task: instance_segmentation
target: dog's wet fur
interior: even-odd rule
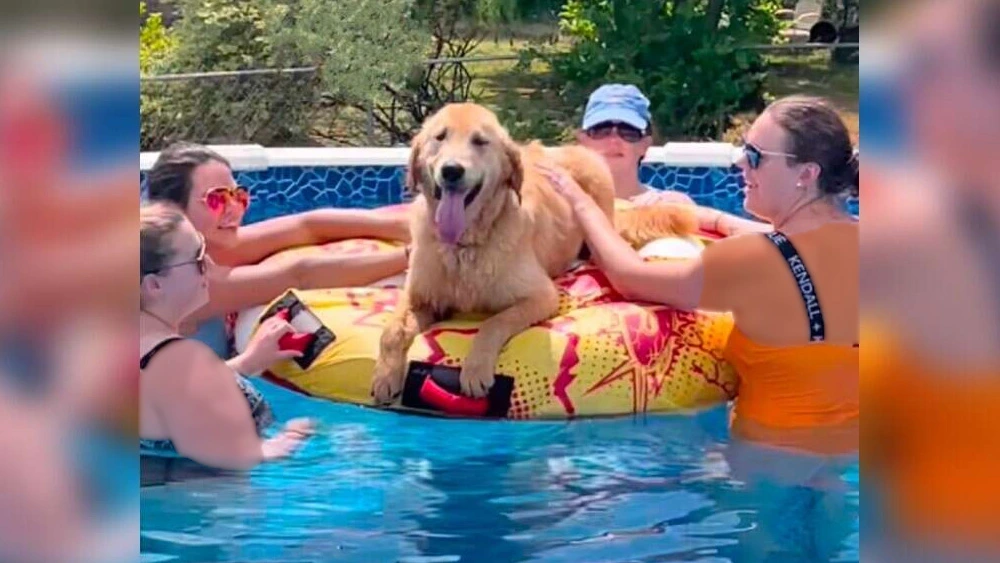
[[[485,397],[493,383],[495,367],[502,348],[512,336],[556,314],[559,297],[552,278],[565,272],[585,249],[583,234],[568,203],[535,168],[541,162],[565,169],[611,220],[615,217],[613,176],[601,156],[581,146],[545,147],[536,142],[521,146],[513,141],[492,112],[479,105],[463,103],[447,105],[427,120],[412,143],[406,184],[417,196],[411,208],[412,249],[407,279],[395,314],[383,332],[373,378],[372,394],[378,404],[390,404],[402,390],[407,352],[416,336],[450,312],[487,314],[462,365],[460,380],[463,394],[473,397]],[[618,215],[616,227],[634,246],[661,236],[694,232],[694,217],[675,206],[668,208],[633,209]]]

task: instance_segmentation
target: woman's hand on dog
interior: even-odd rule
[[[590,197],[585,193],[581,187],[565,170],[560,167],[549,166],[542,164],[536,164],[537,170],[550,181],[555,191],[565,198],[567,202],[571,204],[575,210],[579,206],[592,201]]]

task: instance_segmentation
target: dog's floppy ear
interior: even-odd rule
[[[519,203],[521,202],[521,190],[524,174],[520,150],[517,144],[509,137],[505,137],[503,143],[505,155],[509,168],[507,175],[507,182],[516,195]]]
[[[405,178],[405,189],[410,195],[415,196],[420,193],[420,183],[423,172],[420,158],[420,154],[424,140],[424,136],[421,132],[412,139],[408,165]]]

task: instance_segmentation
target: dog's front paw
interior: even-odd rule
[[[376,364],[373,376],[371,393],[376,404],[381,405],[390,405],[396,398],[402,389],[404,377],[404,370],[387,363],[380,362]]]
[[[459,378],[462,391],[466,396],[477,398],[485,397],[494,383],[495,376],[494,375],[495,362],[479,360],[473,357],[469,357],[463,365]]]

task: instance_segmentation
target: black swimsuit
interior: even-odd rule
[[[265,429],[273,423],[274,417],[269,405],[259,391],[243,376],[234,372],[238,384],[250,408],[258,435],[262,436]],[[140,439],[140,454],[145,455],[150,455],[162,457],[181,457],[172,441],[168,439]],[[156,345],[140,359],[140,369],[144,369],[158,352],[173,342],[180,341],[182,337],[172,337],[162,341]]]

